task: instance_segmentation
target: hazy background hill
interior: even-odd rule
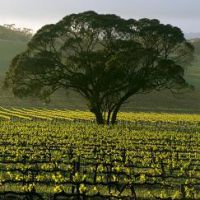
[[[200,33],[198,32],[196,33],[193,32],[189,33],[185,33],[185,37],[188,39],[200,38]]]
[[[195,91],[187,91],[182,94],[173,95],[168,91],[159,92],[155,92],[145,95],[137,95],[132,98],[124,105],[123,109],[127,111],[157,111],[180,112],[200,112],[200,38],[200,33],[195,34],[186,34],[186,36],[192,43],[195,47],[195,58],[194,62],[192,66],[188,66],[186,70],[186,78],[188,82],[195,86]],[[0,76],[1,84],[3,79],[11,61],[13,57],[25,50],[27,44],[31,37],[31,33],[29,29],[18,29],[13,26],[15,25],[6,25],[4,26],[0,26]],[[47,105],[43,102],[37,99],[25,99],[21,100],[17,98],[13,97],[12,93],[7,91],[0,90],[1,91],[0,98],[0,106],[35,107],[35,106],[42,107],[50,107],[76,109],[86,109],[85,103],[83,99],[76,94],[72,92],[59,92],[53,95],[51,103]]]
[[[26,47],[26,42],[18,41],[7,40],[0,38],[0,67],[1,77],[5,75],[3,74],[7,71],[9,64],[13,57],[15,57],[18,53],[23,51]]]
[[[30,29],[22,28],[15,28],[14,24],[10,24],[12,25],[8,25],[0,26],[0,72],[1,72],[0,76],[3,77],[8,68],[9,65],[13,57],[17,55],[19,53],[25,50],[27,42],[29,41],[32,35]]]

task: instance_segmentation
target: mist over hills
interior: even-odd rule
[[[12,59],[19,53],[25,50],[27,43],[31,38],[32,36],[31,31],[30,29],[22,28],[16,28],[13,23],[12,25],[8,25],[0,26],[0,70],[1,72],[0,77],[3,77],[5,72],[7,69]]]
[[[123,106],[123,110],[128,111],[154,111],[177,112],[200,112],[200,38],[200,33],[190,33],[185,35],[189,40],[195,47],[195,59],[192,65],[187,67],[185,74],[187,81],[191,84],[195,86],[195,91],[186,91],[182,94],[172,94],[168,91],[158,92],[153,92],[149,94],[145,95],[138,95],[134,96]],[[26,29],[17,29],[13,26],[0,26],[0,81],[2,86],[3,79],[12,59],[18,54],[24,51],[28,42],[31,38],[31,34],[30,30]],[[76,109],[87,109],[85,101],[79,96],[75,93],[71,91],[67,92],[63,91],[57,93],[53,95],[52,100],[50,104],[46,105],[41,101],[37,99],[19,99],[14,97],[10,91],[5,91],[1,90],[0,99],[0,106],[27,107],[44,107]]]
[[[192,33],[186,33],[184,34],[187,39],[191,39],[200,38],[200,32],[195,32],[197,33],[194,32],[190,32]]]
[[[16,29],[15,24],[5,24],[4,26],[0,25],[0,38],[5,40],[16,41],[26,42],[30,40],[32,36],[32,30],[27,28],[17,28]]]

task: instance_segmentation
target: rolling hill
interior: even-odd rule
[[[157,92],[153,92],[149,94],[143,95],[137,95],[133,97],[123,106],[123,110],[130,111],[155,111],[178,112],[200,112],[200,39],[191,39],[191,41],[195,47],[195,60],[193,64],[186,69],[186,78],[190,84],[195,85],[195,91],[186,91],[185,93],[176,95],[172,94],[168,91]],[[85,102],[80,96],[75,93],[71,91],[66,93],[64,90],[65,95],[63,95],[63,91],[57,93],[53,95],[52,100],[50,104],[46,105],[41,101],[37,99],[20,99],[13,97],[12,93],[7,91],[1,91],[0,98],[0,105],[10,107],[10,106],[25,107],[43,107],[77,109],[87,109]],[[25,50],[28,39],[27,37],[22,39],[21,35],[18,39],[17,37],[12,38],[12,36],[9,38],[2,37],[1,32],[1,25],[0,28],[0,80],[3,80],[6,71],[13,57],[19,53]]]
[[[0,26],[0,73],[0,77],[3,77],[8,68],[9,65],[13,57],[25,50],[27,43],[30,39],[32,35],[29,29],[23,28],[15,28],[15,26],[13,25],[3,25],[5,26]]]
[[[1,77],[4,76],[5,72],[6,72],[11,61],[13,57],[14,57],[19,53],[25,50],[26,46],[26,42],[19,41],[15,41],[0,39],[0,65]]]

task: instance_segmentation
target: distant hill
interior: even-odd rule
[[[15,28],[15,26],[13,25],[3,25],[5,26],[0,26],[0,73],[0,77],[4,76],[6,70],[7,70],[10,63],[13,58],[14,57],[18,54],[25,50],[27,43],[31,38],[32,35],[30,29],[22,28]]]
[[[5,40],[0,38],[0,73],[1,71],[0,77],[4,76],[5,71],[6,72],[11,61],[16,55],[24,51],[26,47],[26,42],[10,40]]]
[[[27,28],[17,28],[16,29],[15,24],[7,24],[3,25],[0,25],[0,38],[6,40],[13,41],[17,41],[26,42],[30,40],[32,36],[32,30]]]
[[[200,38],[200,32],[196,32],[198,33],[185,33],[185,37],[188,39]]]
[[[187,67],[186,72],[186,77],[189,82],[194,85],[197,90],[200,90],[200,39],[192,39],[190,40],[189,40],[193,45],[195,48],[195,57],[194,61],[192,65]]]
[[[190,40],[195,47],[195,60],[192,65],[187,67],[186,72],[186,78],[188,82],[195,86],[196,90],[194,91],[188,91],[182,94],[174,95],[167,91],[159,92],[155,92],[145,95],[138,95],[134,96],[124,105],[123,110],[128,111],[150,111],[185,112],[200,112],[200,39],[196,38]],[[31,37],[30,32],[25,29],[17,29],[12,26],[0,26],[0,80],[3,80],[3,78],[13,57],[25,50],[27,44]],[[25,99],[21,100],[14,97],[11,92],[1,91],[0,96],[0,106],[4,106],[31,107],[44,107],[76,109],[87,109],[85,101],[80,96],[75,93],[71,91],[66,94],[62,91],[57,93],[53,95],[51,104],[47,105],[37,99]]]

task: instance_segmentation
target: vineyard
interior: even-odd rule
[[[90,112],[61,110],[34,109],[0,108],[0,125],[1,129],[0,146],[0,199],[15,199],[14,196],[20,195],[22,199],[35,199],[40,200],[53,199],[57,200],[70,199],[125,199],[129,200],[140,199],[200,199],[200,115],[190,114],[140,113],[119,113],[118,125],[114,126],[97,126],[94,122],[94,117]]]

